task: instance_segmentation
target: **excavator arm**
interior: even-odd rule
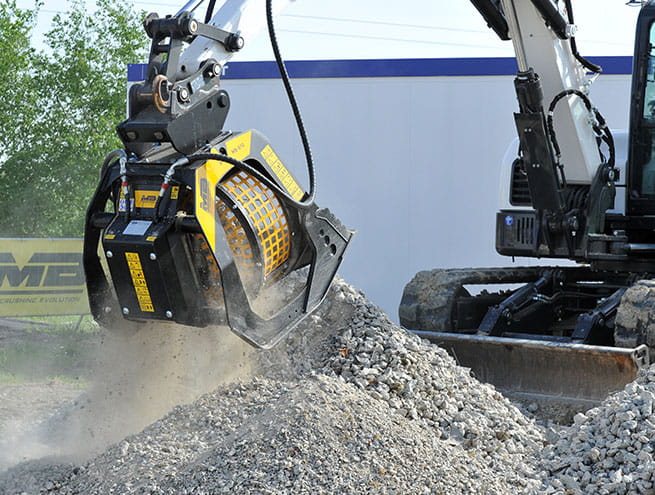
[[[503,255],[538,258],[556,258],[577,261],[583,266],[440,269],[420,272],[405,287],[399,308],[400,324],[447,348],[465,366],[471,367],[477,376],[514,394],[557,399],[597,401],[635,377],[637,370],[650,362],[643,334],[619,326],[622,302],[637,279],[654,272],[646,230],[644,218],[627,218],[613,212],[618,177],[612,133],[589,97],[590,84],[602,69],[583,58],[577,50],[571,0],[470,0],[500,39],[512,41],[518,70],[514,83],[519,108],[514,114],[518,145],[512,145],[518,154],[506,175],[512,182],[507,191],[520,191],[520,200],[504,197],[502,210],[496,213],[496,250]],[[633,84],[634,106],[644,81],[637,70]],[[653,2],[649,2],[639,25],[651,25]],[[638,36],[635,53],[641,54],[648,45]],[[631,235],[640,240],[632,246],[626,242]]]
[[[503,255],[566,258],[581,262],[604,260],[612,245],[621,240],[603,237],[606,232],[606,213],[615,207],[616,190],[620,172],[616,165],[614,139],[604,119],[589,97],[590,86],[603,69],[581,56],[577,48],[571,0],[472,0],[473,4],[501,39],[512,41],[518,69],[514,84],[519,108],[514,115],[519,143],[518,154],[508,175],[513,175],[511,187],[528,189],[530,211],[500,211],[497,217],[497,251]]]
[[[602,118],[588,98],[589,87],[601,69],[584,58],[578,53],[574,35],[577,29],[573,21],[571,1],[534,0],[526,1],[504,0],[471,0],[491,26],[504,39],[511,38],[518,68],[515,86],[519,107],[515,117],[518,137],[520,141],[522,166],[527,175],[534,208],[560,212],[566,209],[566,185],[588,185],[592,183],[599,167],[604,161],[612,161],[613,155],[611,135]],[[598,138],[607,144],[609,157],[605,160],[598,145]]]

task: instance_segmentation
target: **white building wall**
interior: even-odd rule
[[[499,166],[506,148],[515,135],[513,114],[517,107],[513,89],[513,76],[309,78],[292,80],[310,139],[317,169],[319,205],[333,210],[347,226],[358,230],[340,271],[341,276],[362,290],[397,322],[397,309],[404,286],[417,271],[432,268],[510,265],[512,260],[495,254],[495,213],[499,204]],[[271,79],[224,80],[224,87],[230,94],[233,103],[225,128],[236,130],[255,128],[267,135],[280,154],[301,181],[306,181],[304,157],[289,105],[279,80]],[[630,76],[609,74],[598,79],[592,89],[592,99],[613,128],[627,128]]]

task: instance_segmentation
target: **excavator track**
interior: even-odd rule
[[[487,285],[521,283],[527,283],[537,279],[542,269],[538,267],[520,267],[516,268],[476,268],[454,269],[436,269],[419,272],[405,287],[399,309],[400,323],[408,329],[432,330],[446,332],[452,331],[452,314],[458,297],[467,294],[464,285]]]
[[[399,311],[401,325],[447,350],[461,365],[469,368],[478,379],[493,384],[506,395],[524,400],[553,404],[575,410],[591,407],[636,378],[638,371],[649,363],[647,343],[649,337],[655,341],[655,317],[650,316],[652,306],[655,302],[655,281],[643,281],[628,290],[617,313],[617,332],[623,332],[622,346],[590,345],[547,334],[526,334],[517,328],[501,336],[493,336],[469,327],[468,323],[479,324],[481,310],[471,321],[467,321],[458,305],[464,299],[469,300],[479,298],[480,305],[495,304],[513,292],[507,291],[471,296],[466,286],[477,285],[530,284],[542,276],[547,267],[520,267],[516,268],[450,269],[419,272],[405,288]],[[564,277],[581,279],[595,279],[596,274],[586,267],[565,268]],[[642,322],[637,336],[633,335],[630,327],[634,321]],[[607,291],[616,289],[613,284]]]

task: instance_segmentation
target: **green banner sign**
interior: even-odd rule
[[[0,317],[89,314],[89,310],[82,261],[82,239],[0,239]]]

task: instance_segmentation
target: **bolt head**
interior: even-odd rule
[[[150,253],[149,256],[150,260],[154,260],[153,261],[157,259],[157,257],[155,253],[153,252],[154,253]]]
[[[106,253],[106,257],[108,258],[112,258],[113,256],[113,252],[108,250]]]
[[[122,313],[125,315],[129,315],[130,311],[129,312],[129,308],[125,307],[122,308]]]
[[[180,87],[177,94],[178,96],[178,100],[180,103],[184,103],[189,101],[190,99],[190,94],[188,89],[184,87]]]
[[[173,315],[172,311],[169,310],[165,312],[165,316],[169,319],[172,319]]]

